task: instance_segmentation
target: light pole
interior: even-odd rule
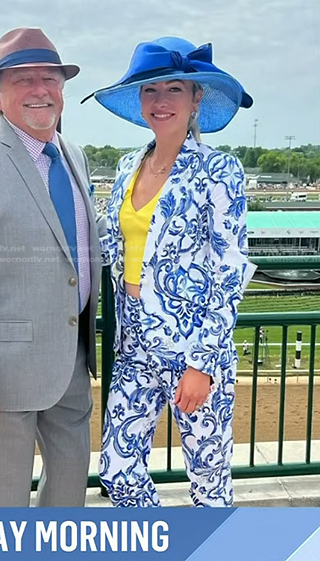
[[[253,147],[254,148],[256,148],[257,129],[258,123],[258,119],[255,119],[254,122],[254,126],[253,124],[254,130]]]
[[[287,177],[287,188],[289,187],[290,177],[290,169],[291,151],[291,143],[295,138],[295,136],[291,135],[287,135],[289,136],[285,136],[285,140],[288,140],[288,145],[289,149],[288,158]]]

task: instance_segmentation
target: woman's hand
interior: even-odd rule
[[[199,409],[199,407],[203,405],[209,393],[211,380],[210,376],[189,366],[184,373],[178,384],[175,395],[174,404],[178,406],[181,411],[185,413],[191,413]]]

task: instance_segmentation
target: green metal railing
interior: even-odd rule
[[[315,369],[316,337],[317,327],[320,323],[320,311],[310,312],[262,313],[257,314],[240,314],[237,323],[237,327],[254,327],[254,353],[252,377],[251,417],[250,432],[249,462],[247,466],[235,467],[232,474],[236,478],[293,475],[320,474],[320,462],[311,462],[311,456],[313,408],[313,396]],[[255,465],[255,455],[257,404],[259,339],[261,326],[265,327],[277,326],[282,328],[281,364],[280,369],[280,390],[279,413],[278,444],[277,460],[276,464],[260,465]],[[287,367],[287,361],[288,327],[297,326],[310,326],[310,347],[308,381],[307,420],[305,462],[301,463],[284,463],[283,458],[285,407]]]
[[[294,475],[311,475],[320,473],[320,462],[312,462],[311,453],[313,418],[313,404],[317,326],[320,325],[320,310],[312,312],[263,313],[255,314],[239,314],[236,328],[254,328],[252,377],[251,416],[249,451],[247,465],[235,466],[232,470],[234,478],[264,477]],[[256,465],[255,460],[257,398],[258,382],[259,332],[261,326],[280,326],[282,330],[282,344],[280,378],[280,396],[277,463],[264,465]],[[310,348],[308,378],[308,395],[305,461],[298,463],[283,463],[283,456],[286,386],[287,345],[288,339],[288,327],[297,326],[310,326]],[[102,280],[102,314],[97,319],[97,331],[101,332],[101,404],[102,416],[105,409],[112,371],[113,357],[114,312],[112,287],[110,278],[109,267],[103,269]],[[267,257],[251,258],[259,269],[320,269],[320,256],[308,256],[304,257]],[[155,483],[188,481],[185,470],[172,469],[172,417],[168,407],[166,470],[150,472]],[[88,487],[98,487],[100,483],[97,475],[90,475],[88,481]],[[33,489],[36,489],[37,481],[33,481]]]

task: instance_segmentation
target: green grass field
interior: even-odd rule
[[[274,369],[278,369],[281,362],[282,342],[282,328],[279,326],[264,328],[266,339],[265,345],[259,347],[259,357],[265,357],[263,368]],[[302,331],[302,369],[308,369],[309,365],[309,360],[310,326],[289,326],[288,331],[287,364],[287,368],[292,368],[295,357],[295,344],[297,331]],[[239,354],[240,359],[239,370],[244,369],[252,369],[251,365],[255,333],[253,328],[236,328],[234,336],[234,340]],[[251,355],[242,357],[242,344],[245,339],[249,343]],[[317,343],[316,360],[315,365],[316,369],[320,369],[320,343],[318,334]]]
[[[278,288],[279,288],[279,286],[268,283],[256,282],[250,282],[247,288],[247,289],[252,290],[265,290],[267,289],[274,290]]]
[[[271,290],[275,290],[285,287],[282,285],[269,283],[263,282],[254,281],[250,282],[247,288],[248,289],[264,290],[268,289]]]
[[[295,296],[280,296],[245,296],[238,309],[239,313],[280,312],[293,312],[320,311],[320,295],[311,295],[303,296],[299,295]]]

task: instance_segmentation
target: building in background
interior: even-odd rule
[[[312,211],[280,212],[260,211],[258,212],[249,212],[247,221],[249,249],[249,255],[254,256],[269,256],[320,255],[320,213]]]

